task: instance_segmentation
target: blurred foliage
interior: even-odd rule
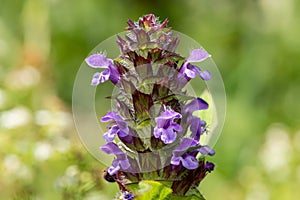
[[[170,24],[175,30],[185,33],[203,45],[213,56],[223,76],[227,94],[227,117],[223,133],[215,148],[217,153],[213,159],[217,166],[216,170],[199,186],[207,199],[251,200],[255,199],[265,200],[300,199],[300,156],[300,106],[296,103],[300,97],[300,12],[300,2],[296,0],[275,1],[269,0],[238,1],[228,0],[219,1],[215,0],[164,0],[117,0],[113,1],[95,0],[84,1],[58,0],[0,0],[0,160],[0,199],[113,199],[118,189],[116,185],[106,183],[102,178],[103,166],[89,155],[79,142],[72,120],[71,109],[72,87],[78,68],[90,51],[100,42],[112,35],[122,31],[128,17],[135,20],[143,14],[154,13],[162,19],[169,18]]]

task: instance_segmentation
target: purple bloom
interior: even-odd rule
[[[108,172],[110,175],[114,175],[118,171],[121,169],[121,170],[125,170],[129,168],[130,166],[127,156],[115,143],[111,142],[110,142],[105,145],[101,147],[101,150],[107,154],[112,154],[116,155],[116,158],[113,160],[112,165],[112,166],[108,168]]]
[[[127,200],[133,200],[134,199],[134,195],[129,192],[125,191],[123,195],[124,199]]]
[[[193,152],[199,152],[203,155],[214,155],[214,151],[207,146],[202,146],[197,149],[190,152],[187,152],[188,148],[192,147],[199,146],[199,143],[197,141],[190,138],[184,138],[178,147],[174,150],[173,151],[173,155],[171,159],[171,164],[175,165],[179,165],[180,163],[181,162],[184,167],[191,170],[194,169],[196,169],[199,165],[198,161],[196,158],[196,154]]]
[[[179,72],[185,76],[187,80],[194,78],[196,78],[196,74],[200,74],[198,75],[204,80],[209,80],[211,77],[210,73],[206,70],[205,71],[201,71],[198,67],[191,64],[189,63],[192,62],[200,62],[208,58],[209,57],[211,57],[212,56],[205,51],[206,50],[198,49],[194,49],[190,54],[190,55],[186,61],[181,67],[179,71]]]
[[[215,166],[214,164],[210,162],[206,162],[205,165],[205,170],[210,173],[210,172],[214,170]]]
[[[198,67],[191,64],[187,62],[180,68],[180,73],[181,73],[185,75],[189,78],[196,78],[196,74],[198,73],[199,74],[201,72],[199,68]]]
[[[205,132],[207,131],[206,127],[206,123],[205,121],[200,119],[200,118],[192,116],[191,124],[190,129],[192,133],[191,137],[195,140],[198,141],[200,140],[200,136]]]
[[[197,159],[193,156],[186,153],[187,149],[190,147],[196,146],[198,144],[195,140],[188,138],[184,138],[179,146],[173,151],[173,155],[171,159],[171,164],[175,165],[179,165],[180,163],[181,162],[184,167],[188,169],[196,169],[198,166],[199,165]]]
[[[181,115],[181,114],[176,112],[169,108],[167,108],[159,117],[155,118],[156,123],[156,127],[154,129],[154,134],[155,138],[160,138],[165,144],[169,144],[175,141],[177,135],[176,131],[181,131],[182,129],[180,125],[178,123],[174,122],[174,119],[183,117]]]
[[[196,98],[192,100],[189,104],[185,105],[184,109],[184,113],[187,115],[191,115],[194,111],[201,110],[203,110],[208,109],[208,105],[209,106],[207,102],[200,98]]]
[[[195,140],[199,140],[201,135],[206,131],[206,122],[197,117],[196,117],[192,115],[194,111],[208,109],[208,105],[209,106],[207,102],[200,98],[195,98],[189,103],[183,107],[183,117],[182,124],[185,124],[184,129],[187,129],[190,124],[190,129],[192,133],[191,137]]]
[[[112,111],[111,111],[101,118],[102,123],[103,122],[114,121],[108,126],[108,130],[103,136],[106,142],[112,142],[116,135],[117,135],[120,137],[125,137],[129,135],[129,128],[127,122],[119,115],[116,112]]]
[[[85,59],[86,63],[91,67],[96,68],[104,68],[105,70],[101,72],[97,72],[93,75],[93,79],[92,80],[91,85],[96,86],[101,83],[106,82],[104,81],[110,80],[115,84],[117,83],[120,77],[120,75],[117,69],[113,64],[113,62],[112,60],[107,58],[102,54],[101,54],[97,53],[99,54],[94,54]]]

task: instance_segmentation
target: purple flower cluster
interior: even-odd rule
[[[201,62],[212,56],[203,49],[193,49],[188,58],[184,58],[175,51],[179,41],[178,37],[174,36],[167,25],[167,19],[161,24],[153,14],[141,17],[138,22],[128,21],[128,33],[124,38],[118,37],[118,43],[121,53],[117,59],[109,59],[104,54],[98,53],[89,56],[85,61],[90,67],[104,69],[102,72],[96,72],[92,79],[91,85],[96,86],[106,81],[110,80],[115,86],[119,88],[119,92],[114,99],[118,109],[109,112],[101,118],[101,122],[109,122],[106,133],[102,136],[107,143],[100,148],[104,153],[116,155],[111,165],[107,170],[110,175],[117,175],[119,171],[129,180],[142,180],[144,176],[143,167],[146,162],[150,166],[163,166],[163,174],[157,175],[171,180],[181,174],[188,173],[192,174],[200,171],[202,175],[196,181],[196,185],[202,180],[207,172],[211,172],[215,168],[213,163],[203,161],[206,155],[212,156],[216,153],[208,146],[200,144],[200,138],[204,133],[208,133],[206,122],[192,114],[196,111],[208,109],[208,103],[199,97],[180,99],[177,95],[186,96],[184,87],[190,80],[196,78],[198,74],[202,80],[209,81],[212,75],[206,70],[204,71],[192,63]],[[140,154],[144,152],[153,152],[171,144],[172,151],[170,155],[159,155],[159,153],[149,161],[142,158]],[[164,166],[158,164],[169,160],[169,166]],[[179,186],[174,182],[175,193]],[[157,168],[157,172],[161,173],[161,169]],[[149,130],[145,132],[141,133],[141,130]]]

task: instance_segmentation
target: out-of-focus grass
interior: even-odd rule
[[[300,199],[300,194],[297,187],[300,183],[300,125],[300,107],[296,104],[300,96],[300,49],[299,2],[294,0],[276,2],[269,0],[247,1],[196,1],[192,0],[154,1],[122,0],[114,1],[86,1],[32,0],[16,1],[0,0],[0,156],[2,161],[0,165],[0,199],[110,199],[114,197],[117,190],[116,184],[108,184],[102,180],[102,166],[86,152],[78,140],[72,120],[70,107],[73,82],[78,68],[91,49],[104,39],[123,30],[125,22],[129,17],[135,20],[142,14],[153,13],[163,18],[168,17],[173,28],[190,36],[199,42],[212,54],[223,76],[226,89],[228,106],[227,117],[223,133],[215,148],[217,153],[212,159],[217,165],[216,171],[209,175],[200,187],[207,199],[228,199],[233,200],[250,199]]]

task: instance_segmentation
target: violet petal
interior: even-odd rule
[[[187,155],[185,158],[181,159],[182,163],[182,165],[186,168],[191,170],[196,169],[199,165],[198,160],[193,156]]]
[[[206,50],[200,49],[195,49],[193,50],[192,50],[188,59],[187,58],[187,62],[200,62],[208,58],[209,57],[210,57],[212,56],[205,51]]]
[[[202,80],[210,80],[211,79],[211,75],[208,70],[204,70],[206,71],[201,71],[199,72],[199,76],[200,76]]]
[[[100,53],[91,55],[85,59],[86,63],[90,66],[94,68],[108,68],[108,66],[112,64],[112,60],[107,58],[102,54],[98,54]]]
[[[206,145],[198,149],[198,153],[199,152],[203,155],[208,155],[213,156],[215,153],[215,151],[210,148],[210,147]]]

